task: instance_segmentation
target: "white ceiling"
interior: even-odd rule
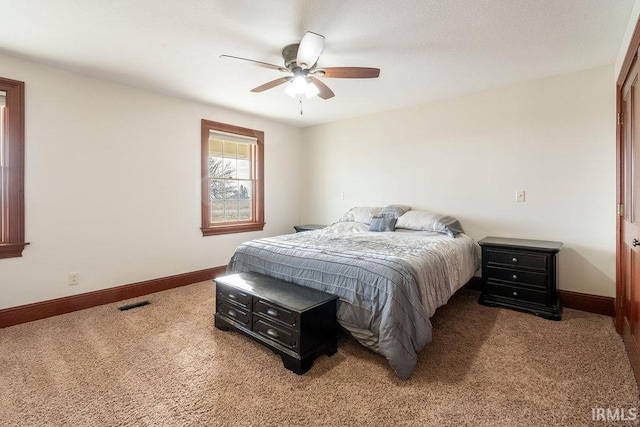
[[[235,0],[0,0],[0,52],[149,90],[250,113],[301,127],[428,102],[433,100],[614,63],[634,1],[625,0]],[[245,62],[218,58],[222,53],[282,65],[281,50],[286,44],[298,42],[307,30],[325,35],[327,41],[317,66],[364,66],[381,68],[379,79],[323,79],[337,95],[329,100],[313,99],[304,102],[304,116],[299,114],[299,102],[285,95],[281,86],[262,93],[249,93],[253,87],[282,76],[278,71],[257,67]]]

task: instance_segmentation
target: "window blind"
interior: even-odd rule
[[[209,139],[216,139],[225,141],[230,142],[242,143],[246,144],[249,143],[253,144],[257,144],[257,138],[254,137],[217,131],[209,131]]]

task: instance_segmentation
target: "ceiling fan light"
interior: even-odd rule
[[[318,88],[309,80],[303,76],[297,76],[293,79],[286,85],[284,90],[286,94],[293,98],[300,96],[305,95],[307,99],[312,97],[318,94],[319,92]]]
[[[293,82],[290,82],[286,84],[284,90],[285,94],[286,94],[292,98],[294,98],[298,95],[297,94],[295,87],[292,83]]]
[[[305,92],[306,99],[309,99],[319,94],[319,90],[317,86],[313,83],[309,81],[306,87]]]
[[[294,88],[296,94],[304,94],[306,90],[307,82],[308,84],[307,79],[303,76],[297,76],[292,80],[291,84]]]

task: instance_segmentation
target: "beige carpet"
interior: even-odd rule
[[[214,288],[210,281],[150,295],[150,305],[123,312],[117,309],[121,302],[0,330],[0,426],[88,426],[295,425],[546,426],[623,425],[592,420],[592,408],[639,408],[638,392],[620,337],[615,333],[611,318],[567,309],[561,322],[548,321],[528,314],[477,305],[477,293],[463,290],[434,315],[434,341],[421,352],[417,368],[410,381],[398,381],[385,359],[347,338],[340,339],[338,353],[332,357],[321,356],[308,373],[300,377],[284,369],[280,357],[236,332],[223,332],[213,328]]]

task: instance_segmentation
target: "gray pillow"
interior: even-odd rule
[[[371,224],[371,218],[379,215],[377,215],[381,208],[379,207],[354,207],[340,217],[337,222],[359,222],[367,224]]]
[[[434,231],[446,234],[452,237],[456,237],[459,233],[464,233],[462,226],[456,218],[448,215],[443,215],[435,213],[423,211],[408,211],[397,220],[397,228],[416,230]]]
[[[395,231],[395,227],[397,220],[396,218],[388,217],[373,217],[370,224],[369,231],[378,232],[384,232]]]
[[[401,205],[388,205],[381,209],[377,216],[381,217],[385,217],[398,218],[407,212],[411,210],[411,206]]]

